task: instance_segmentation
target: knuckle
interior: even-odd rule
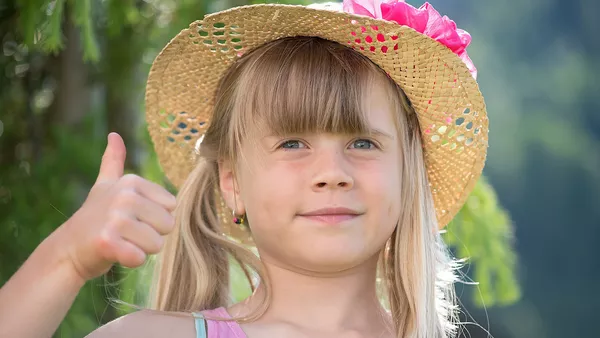
[[[144,254],[140,254],[138,255],[134,255],[133,258],[133,262],[132,267],[138,267],[145,263],[146,257],[146,255]]]
[[[113,258],[115,249],[115,243],[112,237],[108,231],[102,231],[95,239],[93,244],[97,248],[99,253],[101,257],[110,260]]]
[[[140,252],[136,250],[127,250],[120,255],[119,263],[127,267],[133,268],[137,267],[141,265],[145,262],[146,256],[143,252]]]
[[[156,239],[153,240],[151,245],[149,247],[148,253],[152,254],[156,254],[160,252],[164,243],[164,240],[162,236],[157,236]]]
[[[120,190],[116,198],[115,199],[115,203],[122,206],[130,207],[136,205],[138,201],[139,197],[137,193],[134,190],[130,189],[122,189],[124,190]]]
[[[130,187],[134,187],[139,186],[139,185],[143,180],[142,178],[137,175],[133,174],[125,174],[121,179],[121,180],[125,186]]]
[[[168,197],[167,198],[167,209],[172,211],[175,210],[175,209],[177,205],[177,200],[176,196],[165,190],[166,193]]]
[[[131,224],[135,221],[126,215],[127,214],[116,212],[111,213],[111,218],[108,225],[108,228],[112,230],[118,231],[123,228],[131,225]]]
[[[173,230],[175,226],[175,219],[171,215],[167,213],[167,215],[165,215],[164,220],[160,223],[160,227],[159,228],[161,232],[161,235],[165,235],[173,231]]]
[[[167,222],[166,225],[166,229],[167,233],[168,233],[172,232],[175,228],[175,219],[174,217],[170,217]]]

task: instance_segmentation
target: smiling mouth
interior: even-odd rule
[[[363,213],[356,210],[347,208],[339,207],[333,208],[323,208],[300,214],[299,216],[303,217],[312,221],[328,224],[337,224],[348,221],[352,220],[362,215]]]
[[[318,215],[299,215],[302,217],[308,219],[312,221],[328,224],[337,224],[348,221],[352,220],[360,216],[359,214],[320,214]]]

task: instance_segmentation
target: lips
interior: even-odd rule
[[[334,207],[332,208],[323,208],[315,210],[300,214],[300,216],[310,220],[322,223],[331,224],[336,224],[354,219],[358,217],[364,213],[353,209],[342,207]]]

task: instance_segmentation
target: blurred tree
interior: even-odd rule
[[[597,240],[600,236],[600,128],[600,100],[596,97],[599,91],[600,57],[599,20],[600,2],[592,0],[571,1],[545,0],[486,2],[471,0],[439,1],[439,8],[459,22],[474,36],[471,50],[476,64],[484,71],[479,73],[479,83],[486,96],[492,129],[486,174],[497,191],[500,202],[509,210],[515,226],[516,249],[519,255],[519,273],[524,295],[524,300],[506,309],[494,309],[488,312],[493,319],[492,327],[505,331],[512,337],[597,337],[596,315],[600,309],[596,289],[600,282],[600,270]],[[472,311],[480,321],[487,315],[479,311]]]

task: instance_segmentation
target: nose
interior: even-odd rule
[[[317,192],[327,190],[335,189],[350,190],[354,185],[354,179],[349,173],[348,169],[349,165],[342,152],[338,151],[323,151],[316,156],[314,169],[315,173],[312,184],[313,190]]]

